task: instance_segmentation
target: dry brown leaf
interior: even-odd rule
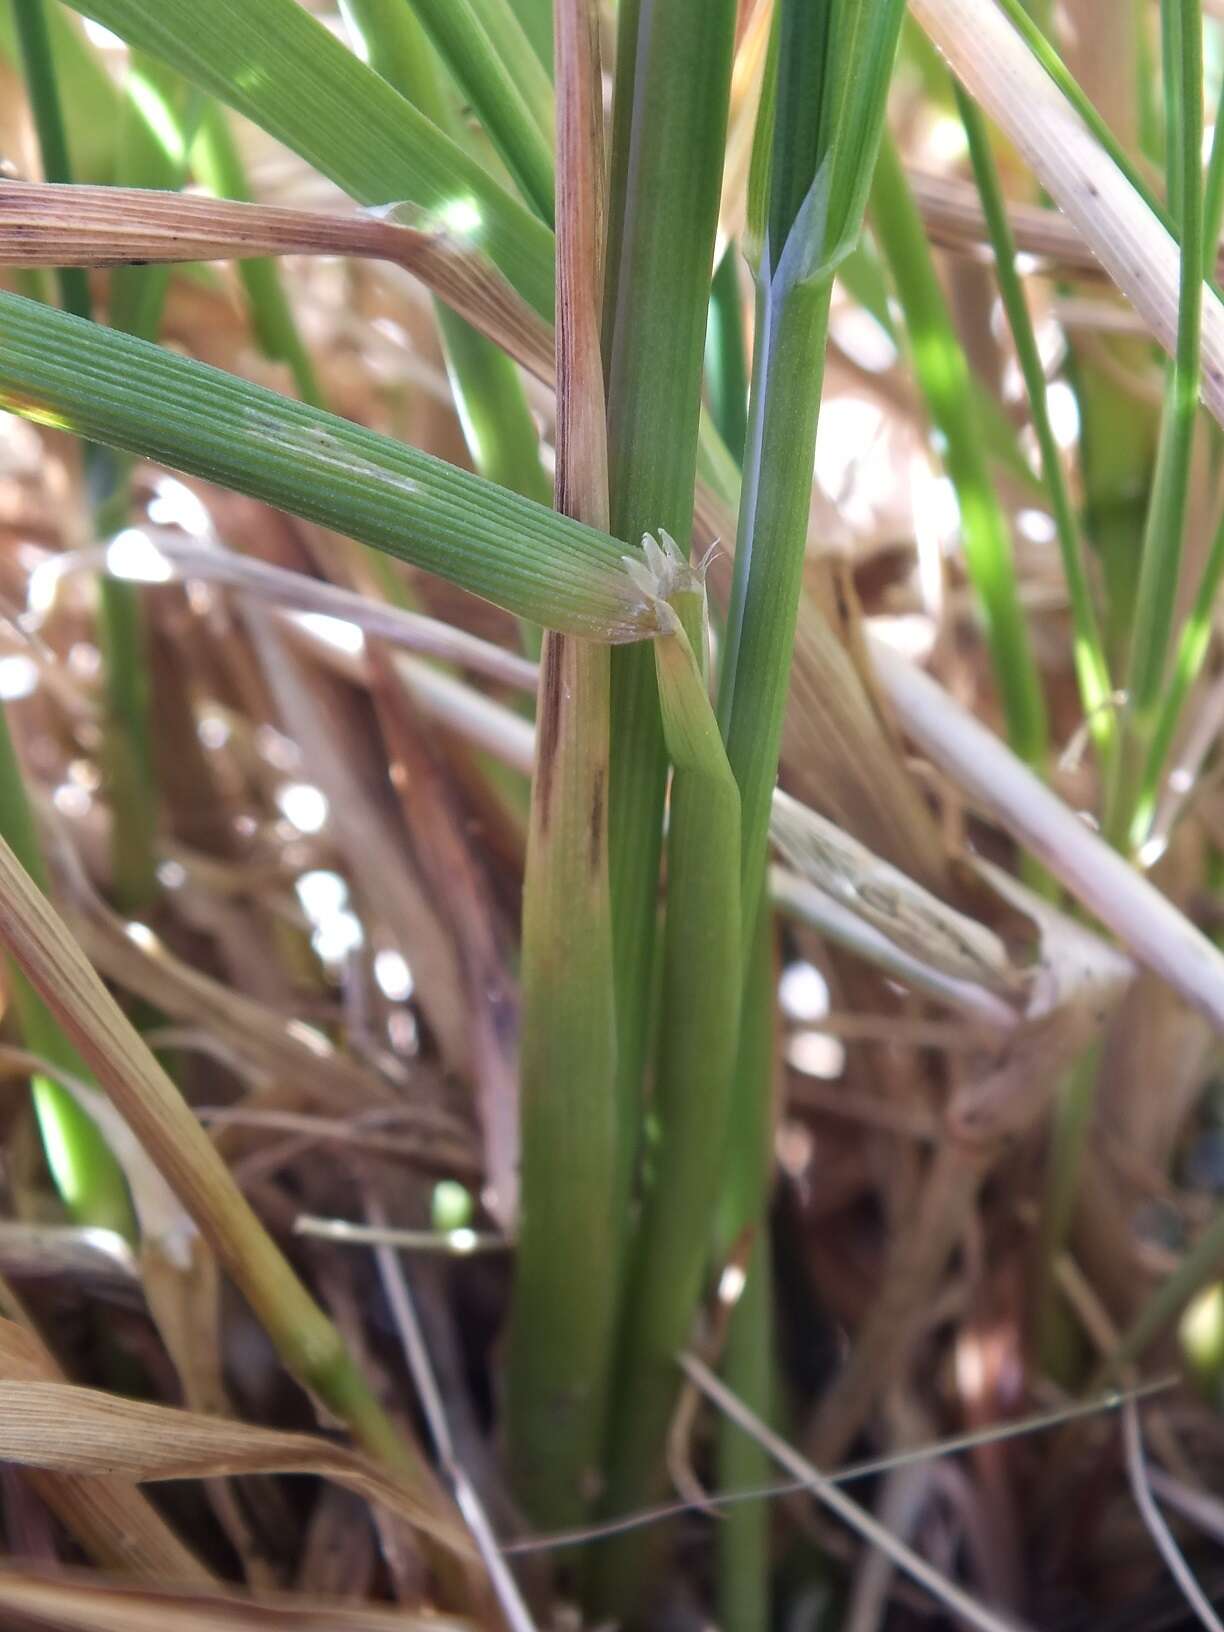
[[[401,1482],[346,1446],[329,1441],[122,1397],[61,1382],[4,1379],[0,1381],[0,1457],[26,1467],[78,1476],[97,1476],[143,1482],[177,1479],[208,1479],[248,1474],[302,1474],[328,1478],[370,1501],[379,1503],[463,1558],[475,1557],[463,1528],[444,1519]],[[7,1367],[9,1352],[25,1334],[7,1322],[0,1326],[0,1367]]]
[[[260,1595],[258,1600],[222,1591],[157,1589],[113,1582],[79,1572],[52,1573],[0,1568],[0,1601],[7,1625],[59,1628],[66,1632],[471,1632],[472,1623],[430,1614],[415,1615],[399,1607],[382,1609],[298,1599],[290,1595]]]
[[[439,224],[402,205],[347,215],[313,212],[185,194],[130,188],[46,184],[0,181],[0,264],[23,266],[95,266],[239,259],[268,255],[315,254],[371,258],[395,263],[419,278],[448,305],[543,381],[552,381],[552,329],[516,293],[489,260]]]
[[[139,1580],[204,1586],[212,1580],[211,1573],[182,1542],[132,1481],[115,1477],[88,1477],[30,1467],[25,1474],[35,1491],[95,1563]],[[65,1387],[58,1365],[28,1321],[24,1308],[10,1287],[0,1279],[0,1310],[6,1318],[0,1320],[0,1377],[10,1380],[49,1382]]]

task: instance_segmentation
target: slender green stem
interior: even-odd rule
[[[1187,700],[1203,668],[1210,645],[1219,588],[1224,575],[1224,520],[1218,525],[1190,613],[1183,628],[1168,684],[1158,704],[1158,711],[1148,746],[1130,831],[1131,846],[1140,848],[1149,835],[1163,776]]]
[[[84,1222],[103,1225],[134,1236],[135,1225],[123,1176],[115,1159],[91,1120],[60,1084],[37,1076],[31,1085],[43,1143],[57,1188],[72,1212]],[[45,177],[48,181],[69,182],[72,178],[55,66],[43,0],[14,0],[14,14],[29,98],[34,115]],[[45,894],[46,880],[40,848],[6,721],[0,710],[0,829],[27,870]],[[87,1075],[70,1043],[20,972],[14,970],[14,997],[23,1033],[30,1048],[72,1072]],[[63,268],[58,273],[62,306],[80,319],[91,316],[91,299],[87,276],[83,269]]]
[[[1128,1366],[1139,1361],[1153,1342],[1161,1336],[1198,1292],[1214,1278],[1218,1277],[1224,1264],[1224,1209],[1213,1219],[1175,1269],[1147,1300],[1140,1312],[1110,1355],[1102,1377],[1116,1377]]]
[[[44,179],[49,182],[64,183],[73,180],[54,60],[43,0],[11,0],[23,69],[40,149]],[[87,272],[80,268],[60,268],[57,272],[61,303],[65,310],[83,318],[92,315]]]
[[[35,1076],[31,1084],[40,1133],[56,1189],[75,1218],[82,1223],[116,1230],[131,1240],[136,1238],[135,1220],[122,1171],[95,1124],[63,1086],[47,1077]],[[47,876],[38,836],[4,710],[0,707],[0,833],[38,888],[47,894]],[[15,965],[9,965],[13,999],[26,1047],[72,1076],[89,1081],[89,1071],[40,997]]]
[[[1029,46],[1034,55],[1088,127],[1131,186],[1164,225],[1173,233],[1174,219],[1162,200],[1158,198],[1124,150],[1107,123],[1066,66],[1051,39],[1026,11],[1024,0],[998,0],[999,5]]]
[[[114,813],[112,845],[112,896],[123,911],[146,911],[157,894],[155,845],[158,804],[144,620],[140,589],[134,584],[107,574],[99,582],[99,643],[103,654],[108,792]],[[176,74],[137,50],[129,55],[116,162],[116,178],[121,184],[177,191],[185,178],[191,137],[201,100]],[[110,278],[107,315],[114,328],[151,340],[157,336],[172,269],[166,265],[116,267]],[[129,514],[131,462],[100,448],[92,451],[88,466],[95,535],[104,539],[121,530]]]
[[[943,462],[959,503],[965,560],[981,606],[991,658],[1013,748],[1030,763],[1040,766],[1047,748],[1044,700],[1019,597],[1008,523],[992,483],[971,392],[969,368],[955,330],[920,217],[894,143],[884,135],[871,198],[874,233],[891,271],[910,335],[914,370],[934,423],[943,438]]]
[[[1073,1216],[1083,1158],[1090,1135],[1101,1055],[1096,1047],[1086,1049],[1064,1077],[1055,1101],[1046,1165],[1047,1179],[1043,1198],[1037,1253],[1037,1286],[1035,1298],[1036,1344],[1044,1370],[1051,1376],[1069,1382],[1063,1351],[1064,1327],[1054,1269],[1066,1243]]]
[[[737,462],[742,461],[747,427],[748,376],[739,275],[739,253],[735,243],[729,243],[716,269],[712,286],[706,342],[706,375],[713,421],[724,443]]]
[[[668,840],[668,880],[657,1054],[647,1153],[643,1214],[631,1256],[626,1307],[616,1369],[617,1384],[608,1443],[605,1509],[612,1514],[631,1511],[649,1499],[664,1469],[666,1432],[681,1383],[674,1359],[688,1340],[714,1238],[715,1214],[722,1184],[731,1083],[736,1057],[741,982],[739,795],[710,702],[700,660],[706,641],[704,591],[673,544],[674,555],[661,562],[653,546],[646,553],[659,572],[657,589],[676,613],[673,633],[658,636],[654,648],[665,736],[673,771]],[[643,1533],[633,1531],[595,1554],[592,1602],[605,1614],[630,1609],[638,1596],[648,1551]]]
[[[1224,520],[1216,529],[1191,611],[1183,627],[1169,680],[1159,705],[1139,783],[1130,835],[1133,848],[1139,849],[1148,837],[1168,757],[1171,752],[1186,701],[1201,672],[1210,644],[1216,598],[1224,571]],[[1203,219],[1204,277],[1213,282],[1224,215],[1224,85],[1222,81],[1204,192]],[[1218,440],[1218,427],[1211,426],[1212,437]]]
[[[1157,458],[1145,525],[1128,678],[1128,710],[1123,757],[1106,814],[1106,830],[1116,844],[1130,843],[1143,768],[1157,719],[1166,672],[1187,525],[1191,462],[1201,373],[1200,344],[1203,279],[1202,90],[1202,0],[1169,0],[1163,11],[1169,20],[1170,54],[1176,59],[1177,87],[1169,93],[1178,103],[1176,161],[1182,249],[1177,344],[1166,391]]]
[[[538,52],[523,19],[510,0],[469,0],[506,73],[522,97],[552,152],[555,117],[555,102],[551,74],[551,49],[546,57]],[[540,0],[540,9],[544,13],[547,39],[551,40],[552,5],[549,0]]]
[[[826,283],[811,287],[759,287],[745,473],[737,539],[736,570],[720,679],[720,709],[729,755],[743,799],[744,914],[757,910],[764,877],[770,800],[777,767],[805,551],[817,421],[831,286]]]
[[[681,0],[666,6],[621,6],[610,176],[604,327],[611,531],[629,542],[664,529],[686,549],[691,535],[704,343],[727,114],[735,11],[733,0]],[[665,765],[653,655],[646,649],[613,654],[610,825],[622,1126],[627,1151],[636,1144],[654,965]]]
[[[277,260],[270,257],[241,259],[235,265],[247,295],[256,337],[266,357],[288,365],[300,400],[321,407],[325,405],[314,366],[294,318]],[[192,167],[199,181],[218,197],[240,200],[250,200],[251,194],[243,161],[224,108],[211,101],[204,110],[192,152]]]
[[[545,504],[551,497],[551,483],[541,463],[539,433],[512,359],[439,303],[437,315],[445,349],[448,370],[465,437],[475,468],[487,479]]]
[[[1045,376],[1022,283],[1017,271],[1015,244],[985,122],[975,103],[956,82],[955,92],[995,259],[999,287],[1028,396],[1029,410],[1041,457],[1042,472],[1055,524],[1071,606],[1075,664],[1084,713],[1108,776],[1116,741],[1116,719],[1111,703],[1112,687],[1102,638],[1089,584],[1083,540],[1050,417]]]
[[[510,75],[471,0],[408,0],[524,195],[542,219],[551,225],[554,211],[553,159],[551,142],[518,85]]]
[[[766,1223],[773,1135],[776,991],[773,916],[767,904],[760,909],[747,963],[737,1063],[733,1085],[724,1191],[719,1223],[720,1256],[744,1266],[747,1277],[731,1315],[721,1373],[728,1386],[765,1421],[773,1415],[774,1361],[772,1275]],[[769,1512],[763,1504],[747,1504],[730,1511],[718,1532],[718,1601],[721,1625],[742,1632],[763,1632],[769,1623]],[[768,1482],[768,1457],[758,1443],[725,1418],[719,1422],[717,1449],[718,1483],[722,1489],[752,1488]]]
[[[1212,140],[1204,191],[1203,223],[1204,277],[1208,283],[1217,282],[1217,266],[1221,231],[1224,224],[1224,79],[1222,79],[1216,109]]]

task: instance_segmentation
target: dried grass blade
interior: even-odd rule
[[[355,624],[364,634],[462,668],[518,690],[535,691],[539,672],[535,663],[455,625],[378,600],[320,578],[227,550],[194,542],[170,530],[148,527],[140,530],[153,543],[175,577],[227,586],[286,610],[319,615]],[[107,549],[88,547],[48,559],[31,581],[30,600],[37,600],[39,613],[45,613],[56,582],[71,572],[96,570],[107,563]]]
[[[903,730],[970,799],[1031,853],[1142,962],[1162,976],[1219,1031],[1224,1029],[1224,955],[1163,895],[1104,842],[997,739],[929,677],[877,640],[872,649],[877,673]]]
[[[221,1591],[189,1591],[121,1583],[76,1572],[48,1573],[6,1568],[0,1570],[0,1607],[26,1624],[51,1627],[68,1632],[472,1632],[472,1623],[428,1614],[416,1615],[400,1607],[380,1609],[306,1599],[285,1594],[260,1594],[257,1599]]]
[[[470,1557],[473,1548],[464,1530],[452,1520],[445,1520],[401,1481],[344,1446],[322,1439],[130,1399],[70,1384],[32,1380],[0,1380],[0,1455],[18,1464],[66,1474],[152,1482],[175,1479],[205,1479],[251,1474],[305,1474],[329,1478],[368,1500],[378,1502],[461,1557]],[[15,1328],[0,1327],[0,1365],[9,1347]]]
[[[1146,322],[1153,336],[1171,357],[1177,349],[1180,259],[1177,242],[1114,163],[992,0],[912,0],[912,13],[973,97],[1005,131],[1048,191],[1083,236],[1106,271]],[[1202,311],[1202,399],[1216,419],[1224,423],[1224,304],[1212,289],[1204,289]]]
[[[29,267],[78,266],[106,267],[309,254],[377,259],[397,265],[421,280],[439,298],[546,384],[554,377],[552,327],[519,296],[490,260],[462,239],[406,204],[346,215],[135,188],[0,181],[0,264]]]
[[[771,805],[770,834],[777,849],[797,872],[853,911],[903,951],[954,980],[970,982],[1004,997],[1017,997],[1027,983],[1024,974],[1013,965],[1004,944],[991,930],[953,909],[830,822],[778,789]]]
[[[716,1406],[768,1450],[774,1460],[808,1489],[818,1501],[871,1545],[888,1555],[897,1566],[923,1586],[943,1607],[968,1624],[988,1632],[1021,1632],[1020,1623],[988,1610],[895,1537],[861,1507],[843,1494],[829,1479],[764,1424],[695,1355],[680,1355],[680,1363],[687,1375]]]
[[[118,1571],[135,1580],[201,1586],[213,1580],[210,1572],[172,1531],[164,1519],[132,1481],[116,1477],[85,1477],[66,1472],[51,1472],[30,1467],[26,1475],[38,1495],[78,1541],[88,1557],[101,1567]],[[0,1353],[0,1372],[7,1381],[64,1383],[59,1366],[31,1325],[26,1311],[10,1286],[0,1277],[0,1311],[4,1340]]]
[[[0,935],[34,987],[38,990],[263,1322],[288,1366],[350,1426],[357,1437],[397,1472],[438,1533],[455,1526],[450,1509],[417,1451],[387,1419],[329,1320],[322,1313],[264,1229],[194,1115],[108,992],[61,920],[18,863],[7,845],[0,842]]]

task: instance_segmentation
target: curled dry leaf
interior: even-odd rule
[[[417,1616],[401,1607],[379,1609],[315,1600],[307,1605],[300,1597],[261,1593],[257,1599],[222,1590],[153,1588],[93,1577],[81,1572],[41,1572],[0,1568],[0,1603],[7,1615],[20,1618],[20,1624],[61,1629],[65,1632],[464,1632],[472,1623],[431,1614]]]
[[[65,1471],[49,1471],[31,1466],[24,1473],[37,1493],[96,1564],[140,1581],[202,1586],[212,1581],[210,1572],[180,1540],[132,1480],[110,1476],[83,1476]],[[28,1321],[24,1308],[7,1283],[0,1282],[0,1352],[0,1378],[15,1382],[46,1382],[65,1386],[58,1365]]]
[[[174,1479],[205,1479],[250,1474],[305,1474],[330,1479],[370,1501],[377,1502],[463,1559],[475,1556],[464,1528],[443,1518],[391,1474],[345,1446],[302,1434],[281,1432],[199,1413],[128,1399],[60,1382],[0,1379],[0,1456],[19,1465],[63,1474],[124,1479],[138,1483]],[[0,1328],[0,1367],[16,1329],[7,1324]]]

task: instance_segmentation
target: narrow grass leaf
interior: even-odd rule
[[[552,247],[548,227],[495,183],[481,166],[352,54],[318,21],[293,0],[264,0],[255,8],[240,0],[219,0],[204,12],[191,0],[168,0],[153,8],[138,0],[81,0],[73,8],[98,21],[136,47],[158,57],[282,141],[361,203],[372,205],[409,201],[486,252],[534,309],[546,318],[552,315]]]
[[[545,222],[552,224],[554,209],[554,172],[550,133],[543,130],[522,91],[510,76],[472,0],[409,0],[421,21],[527,201]]]
[[[992,248],[1000,292],[1028,397],[1028,407],[1041,456],[1042,473],[1056,529],[1070,602],[1074,636],[1074,659],[1084,713],[1108,776],[1116,741],[1116,716],[1110,704],[1113,688],[1089,582],[1082,536],[1050,416],[1046,378],[1022,282],[1016,266],[1016,246],[986,124],[972,99],[954,82],[960,116],[966,132],[975,179]]]
[[[623,566],[624,544],[374,432],[143,342],[78,320],[15,296],[0,295],[0,404],[14,412],[223,483],[386,551],[540,624],[606,641],[635,640],[653,632],[653,615]]]
[[[1012,744],[1023,758],[1040,765],[1046,746],[1045,710],[1041,687],[1020,602],[1008,523],[991,480],[970,384],[970,373],[895,146],[887,135],[880,148],[872,194],[872,227],[890,269],[910,338],[913,367],[934,424],[941,435],[943,465],[957,496],[965,561],[984,617],[986,638]]]

